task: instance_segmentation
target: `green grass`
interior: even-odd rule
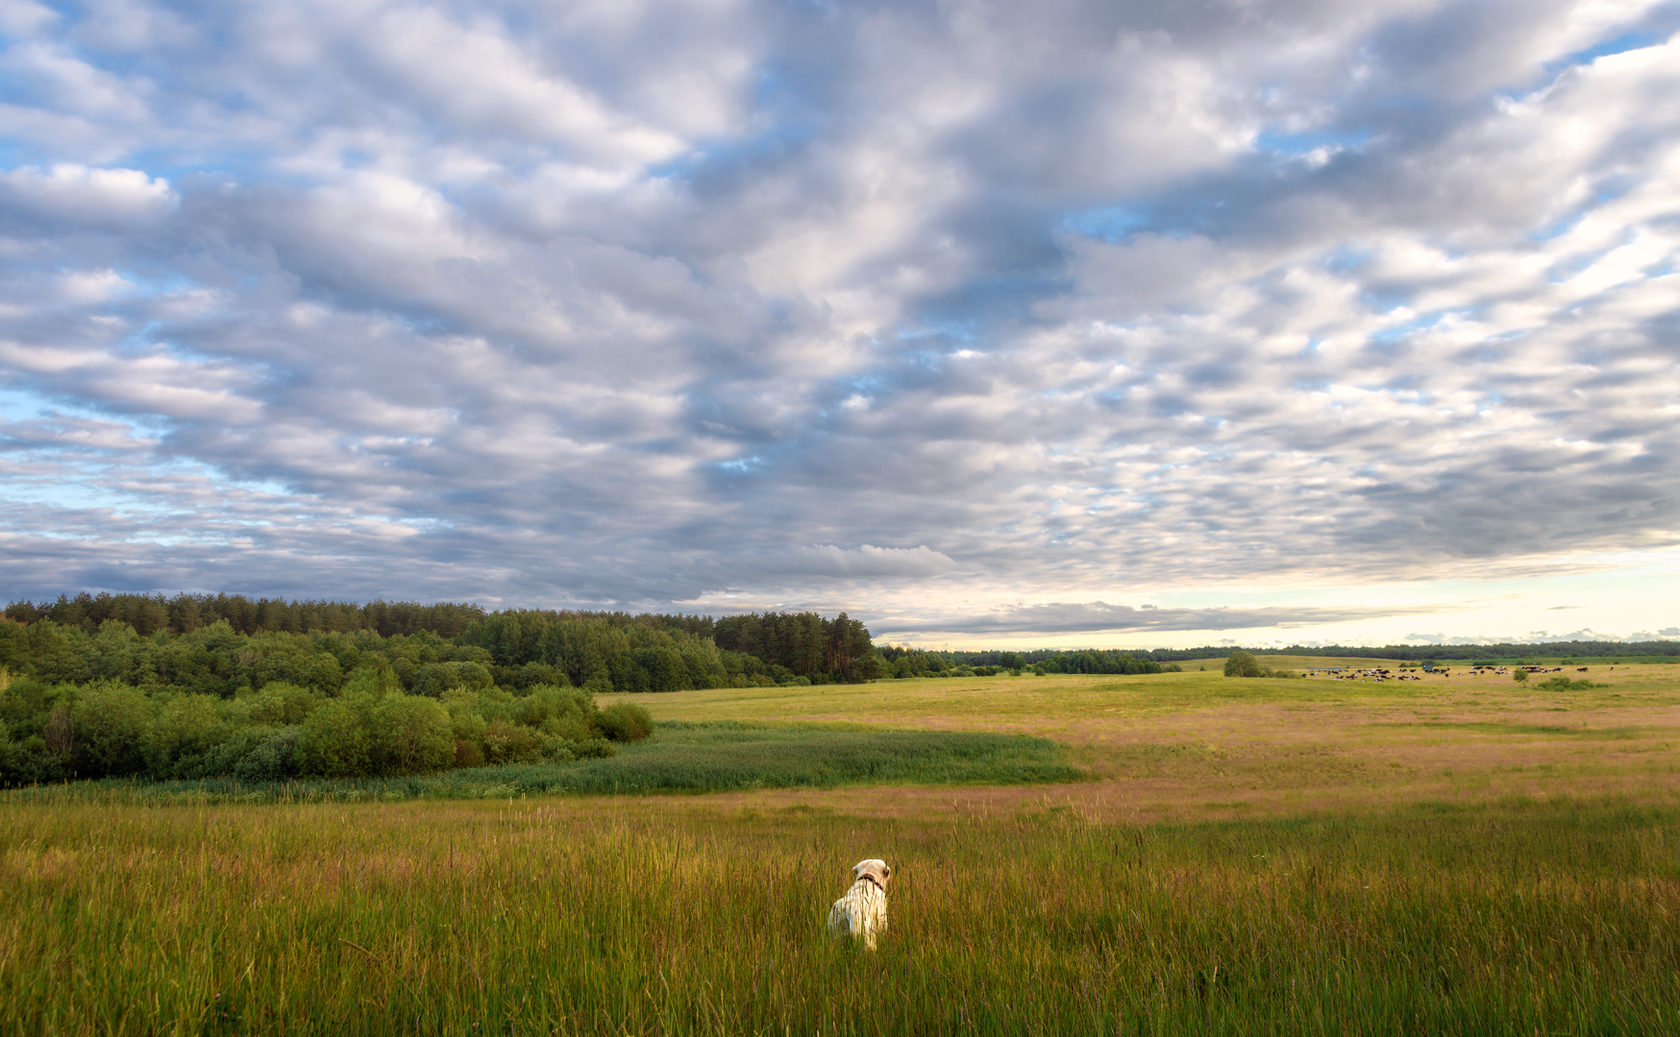
[[[1,792],[0,798],[54,802],[83,798],[112,798],[134,801],[356,802],[419,799],[491,799],[544,794],[600,795],[654,793],[694,793],[763,788],[831,788],[860,785],[1004,785],[1076,781],[1085,775],[1067,762],[1065,749],[1046,738],[992,733],[865,729],[856,727],[767,725],[736,722],[705,724],[675,722],[662,724],[653,738],[621,747],[617,756],[564,763],[485,767],[406,777],[246,784],[231,778],[185,782],[102,781]]]
[[[874,818],[808,810],[740,811],[671,799],[464,803],[134,806],[1,804],[0,1033],[801,1033],[1659,1033],[1680,1029],[1680,809],[1577,802],[1507,802],[1476,810],[1426,804],[1378,817],[1318,817],[1212,824],[1104,825],[1055,811],[1004,818]],[[821,918],[858,857],[878,855],[893,863],[892,928],[875,956],[827,940]]]
[[[1227,680],[1217,673],[888,682],[862,687],[723,690],[637,697],[661,724],[659,736],[606,761],[440,774],[428,790],[378,782],[300,787],[247,804],[264,790],[68,787],[0,796],[0,1034],[414,1033],[977,1034],[1635,1034],[1680,1032],[1680,696],[1673,667],[1618,667],[1606,687],[1558,694],[1490,678],[1380,685],[1322,680]],[[893,864],[892,928],[874,956],[829,941],[821,921],[855,860],[875,855]],[[1073,763],[1098,779],[1061,785]],[[543,789],[634,794],[537,796]]]

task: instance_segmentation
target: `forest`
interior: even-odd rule
[[[625,703],[598,710],[594,694],[867,680],[879,674],[879,659],[866,628],[845,616],[770,613],[726,618],[517,610],[490,612],[466,605],[256,601],[237,596],[81,595],[48,603],[13,603],[0,618],[0,783],[11,785],[100,777],[192,779],[229,775],[252,781],[410,774],[450,768],[611,755],[615,743],[646,737],[652,726],[646,710]]]
[[[1163,663],[1152,657],[1152,653],[1097,649],[1012,651],[939,651],[890,645],[879,648],[882,675],[897,678],[965,676],[992,676],[1000,673],[1073,674],[1147,674],[1179,669],[1176,665]]]

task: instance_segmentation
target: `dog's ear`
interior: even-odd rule
[[[863,862],[860,862],[852,867],[851,871],[854,881],[859,880],[862,876]]]
[[[890,879],[892,872],[891,867],[884,862],[882,864],[882,876],[884,880]]]

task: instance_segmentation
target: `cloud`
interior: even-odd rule
[[[385,595],[648,608],[723,598],[752,607],[876,606],[885,623],[916,599],[950,632],[1299,629],[1393,610],[1129,608],[1099,603],[1164,587],[1381,584],[1444,572],[1471,579],[1589,567],[1596,553],[1673,545],[1680,442],[1674,417],[1680,117],[1673,112],[1680,13],[1667,4],[1229,3],[1208,14],[1085,3],[854,8],[753,3],[585,4],[536,13],[488,2],[168,6],[129,0],[63,9],[9,5],[3,130],[15,144],[0,180],[0,455],[18,480],[0,529],[20,546],[4,575],[18,593],[58,594],[67,578],[345,596]],[[1019,606],[1048,592],[1080,605]]]
[[[0,174],[0,214],[9,214],[11,219],[38,222],[57,229],[69,227],[91,230],[138,230],[161,221],[179,200],[166,179],[128,168],[91,168],[74,163],[59,163],[48,169],[25,167]]]
[[[789,557],[787,572],[805,575],[859,577],[907,576],[930,576],[953,569],[956,564],[947,556],[923,546],[912,548],[889,548],[866,544],[853,550],[830,545],[821,545],[798,550]]]
[[[927,635],[1067,635],[1176,631],[1215,631],[1269,629],[1284,631],[1294,628],[1407,615],[1424,609],[1253,607],[1175,608],[1119,606],[1100,602],[1018,605],[986,615],[960,615],[916,620],[890,619],[879,623],[882,637],[907,636],[925,639]]]

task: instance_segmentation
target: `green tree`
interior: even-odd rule
[[[318,695],[307,688],[291,683],[278,681],[266,684],[247,701],[249,720],[256,724],[282,726],[300,724],[322,700]]]
[[[370,747],[370,762],[375,774],[415,774],[437,770],[449,766],[455,756],[450,714],[438,701],[424,697],[393,693],[381,699],[372,708],[372,743]]]
[[[330,700],[313,711],[303,722],[296,746],[296,760],[299,773],[330,777],[349,777],[364,776],[370,773],[372,739],[369,720],[374,700],[367,695]]]
[[[1246,651],[1238,650],[1232,652],[1228,658],[1224,668],[1224,675],[1228,677],[1260,677],[1264,675],[1264,671],[1254,656]]]
[[[141,742],[149,774],[157,779],[205,777],[210,756],[230,732],[223,718],[218,697],[204,694],[175,695],[162,704]]]
[[[74,731],[73,766],[79,777],[139,774],[147,767],[143,744],[152,721],[153,705],[139,689],[113,682],[102,682],[79,689],[71,713]]]

